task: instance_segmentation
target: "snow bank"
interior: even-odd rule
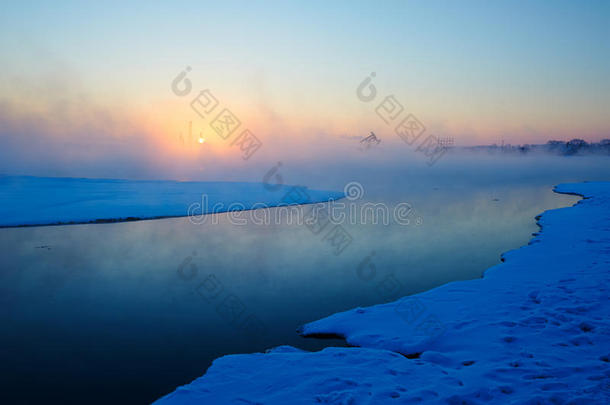
[[[197,215],[255,208],[292,204],[299,204],[335,200],[345,197],[342,192],[307,190],[303,192],[291,192],[295,186],[266,185],[262,183],[211,182],[142,181],[70,178],[18,177],[6,176],[0,178],[0,227],[13,226],[100,222]]]
[[[585,198],[573,207],[547,211],[538,219],[542,229],[527,246],[504,254],[504,262],[487,270],[483,279],[451,283],[392,303],[339,313],[306,325],[300,331],[303,335],[332,334],[343,336],[354,348],[328,348],[314,354],[285,346],[264,353],[225,356],[216,360],[203,376],[158,400],[156,404],[371,404],[424,402],[429,403],[610,403],[610,182],[557,185],[556,192],[580,194]]]

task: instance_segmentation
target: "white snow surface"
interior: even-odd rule
[[[554,191],[581,195],[585,198],[572,207],[547,211],[538,219],[542,229],[528,245],[503,255],[504,262],[487,270],[481,279],[455,282],[387,304],[341,312],[303,326],[302,335],[331,334],[343,336],[353,348],[330,347],[318,352],[306,352],[285,345],[262,353],[223,356],[216,360],[203,376],[158,400],[157,405],[182,404],[408,404],[412,403],[467,404],[499,403],[520,404],[610,404],[610,183],[559,184]]]
[[[286,185],[266,185],[262,183],[150,181],[72,178],[54,178],[19,176],[0,176],[0,227],[36,225],[103,222],[183,216],[225,212],[229,210],[241,211],[256,208],[305,203],[315,203],[344,198],[344,192],[321,191]]]

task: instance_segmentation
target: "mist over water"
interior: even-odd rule
[[[217,167],[209,173],[210,179],[278,182],[339,191],[349,182],[357,182],[362,188],[361,199],[338,201],[361,207],[368,203],[382,203],[391,208],[402,202],[411,205],[414,222],[404,226],[398,223],[346,222],[341,224],[352,242],[337,256],[325,236],[326,231],[315,233],[303,225],[284,223],[234,225],[227,214],[215,214],[216,219],[197,226],[185,218],[110,224],[0,229],[0,319],[8,332],[0,336],[0,345],[12,349],[3,353],[3,362],[13,369],[6,392],[17,397],[26,389],[22,381],[31,381],[43,388],[44,398],[59,398],[68,391],[100,390],[99,402],[111,401],[115,395],[148,402],[203,374],[213,359],[225,354],[261,351],[284,343],[311,350],[343,342],[299,338],[294,330],[302,324],[353,307],[378,304],[454,281],[481,277],[484,270],[499,263],[501,253],[526,244],[537,228],[534,217],[545,210],[574,204],[578,197],[553,193],[552,186],[562,182],[610,179],[610,159],[601,157],[508,156],[450,153],[430,167],[418,152],[391,148],[359,151],[355,144],[347,144],[346,153],[335,158],[287,159],[265,178],[278,161],[247,162],[241,167]],[[228,296],[236,298],[240,309],[227,312],[222,304]],[[242,320],[254,320],[260,328],[241,328]],[[57,380],[48,380],[47,369],[52,369]],[[219,298],[206,289],[212,285]],[[110,373],[113,379],[101,378]]]
[[[215,359],[225,355],[260,352],[284,344],[312,351],[346,344],[342,339],[301,338],[296,328],[340,311],[385,303],[448,283],[479,278],[500,262],[501,253],[526,245],[538,228],[535,217],[544,211],[573,205],[580,197],[552,192],[557,183],[610,180],[610,79],[609,2],[510,2],[386,1],[382,7],[373,2],[104,2],[4,2],[0,16],[0,200],[8,195],[0,214],[19,223],[42,207],[98,222],[74,225],[0,228],[0,404],[147,404],[202,376]],[[525,335],[543,325],[526,307],[513,307],[496,322],[485,319],[475,331],[484,340],[490,329],[514,319],[519,325],[487,348],[451,342],[447,358],[428,352],[412,362],[415,370],[428,361],[448,378],[430,379],[407,393],[400,387],[380,393],[375,366],[361,372],[374,386],[338,381],[333,366],[321,374],[313,394],[319,401],[370,398],[399,402],[409,396],[451,395],[450,399],[523,398],[522,382],[550,400],[595,394],[588,387],[607,389],[607,381],[595,374],[608,355],[594,350],[601,323],[584,312],[546,325],[544,351]],[[197,213],[219,201],[264,199],[261,209],[176,218],[111,223],[122,209],[139,211],[127,221],[160,209],[177,213],[193,197],[188,213]],[[541,302],[536,312],[548,312],[556,299],[566,300],[565,311],[580,309],[586,286],[574,277]],[[347,196],[327,203],[267,208],[269,201],[286,201],[285,189],[306,195],[307,189]],[[14,176],[122,179],[127,182],[40,181]],[[554,358],[586,385],[560,383]],[[274,401],[288,382],[278,380],[258,391]],[[511,357],[510,345],[525,345],[530,358]],[[472,370],[482,373],[498,386],[467,380]],[[450,147],[437,161],[422,145]],[[204,183],[159,185],[161,180],[184,182],[222,182],[216,190]],[[226,376],[239,379],[242,371],[226,369]],[[505,378],[508,361],[517,380]],[[255,403],[246,391],[239,401]],[[504,354],[495,351],[503,343],[510,344]],[[35,196],[23,191],[38,183]],[[452,365],[472,366],[453,373]],[[130,181],[151,180],[143,187]]]

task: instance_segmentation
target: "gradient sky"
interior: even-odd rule
[[[113,140],[121,139],[124,157],[146,155],[148,160],[161,161],[199,156],[198,145],[184,145],[178,138],[192,120],[195,134],[202,132],[209,152],[219,159],[235,158],[227,142],[217,138],[188,106],[196,91],[209,88],[222,104],[232,110],[249,129],[266,142],[266,154],[294,149],[293,153],[303,153],[304,146],[323,135],[337,140],[343,135],[363,135],[374,129],[381,137],[396,138],[374,113],[375,103],[362,103],[356,96],[356,87],[373,71],[380,97],[392,94],[435,135],[454,137],[458,145],[489,143],[532,143],[579,137],[592,141],[610,137],[610,1],[426,1],[180,2],[106,2],[92,5],[76,1],[40,2],[3,4],[0,16],[0,126],[3,148],[26,159],[69,162],[65,152],[84,160],[113,153]],[[170,82],[188,65],[194,92],[188,97],[178,97],[170,91]],[[23,151],[26,136],[44,140],[38,151]]]

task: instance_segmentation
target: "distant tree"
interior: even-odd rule
[[[603,153],[610,154],[610,139],[602,139],[599,143],[599,148],[601,153]]]
[[[582,139],[575,138],[567,142],[566,146],[567,146],[566,154],[570,155],[576,153],[581,149],[587,146],[587,142]]]
[[[582,147],[587,145],[587,142],[582,139],[575,138],[567,142],[568,147],[569,146]]]
[[[549,140],[546,145],[546,149],[550,151],[552,151],[556,153],[563,153],[565,152],[566,142],[554,140]]]

